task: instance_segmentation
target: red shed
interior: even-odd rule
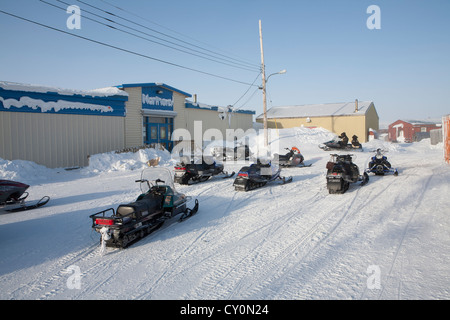
[[[389,141],[398,142],[414,142],[416,134],[427,133],[431,130],[441,128],[441,124],[439,123],[427,121],[417,120],[398,120],[388,126],[389,137]]]

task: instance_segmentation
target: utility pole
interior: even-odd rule
[[[263,101],[263,106],[264,122],[263,120],[264,128],[264,145],[267,149],[268,143],[268,136],[267,119],[267,115],[266,94],[266,85],[265,68],[264,59],[263,44],[262,33],[261,20],[259,20],[260,45],[261,51],[261,60],[262,70],[261,68],[262,75],[262,79]]]

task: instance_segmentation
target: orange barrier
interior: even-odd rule
[[[448,116],[443,117],[443,130],[444,148],[444,157],[446,162],[450,164],[450,115],[446,115]]]

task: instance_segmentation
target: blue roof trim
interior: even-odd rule
[[[192,97],[192,95],[188,93],[175,88],[171,86],[167,85],[163,83],[137,83],[133,84],[123,84],[115,87],[119,88],[123,88],[140,87],[150,87],[155,86],[167,89],[172,91],[177,92],[187,97]]]

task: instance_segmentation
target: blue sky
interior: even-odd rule
[[[113,20],[138,31],[119,26],[115,26],[149,39],[151,34],[190,48],[204,48],[229,59],[236,59],[250,63],[257,69],[261,62],[258,21],[262,22],[266,76],[286,68],[288,73],[271,77],[267,84],[268,106],[342,102],[358,99],[374,101],[381,123],[389,123],[399,119],[418,119],[437,118],[450,113],[450,0],[418,1],[355,0],[277,1],[233,0],[153,1],[85,0],[91,5],[115,14]],[[219,78],[130,54],[32,24],[0,13],[1,42],[0,59],[0,80],[86,90],[127,83],[162,82],[186,92],[197,95],[200,102],[222,106],[231,105],[256,111],[256,116],[262,112],[262,91],[247,84],[261,85],[261,78],[256,71],[250,71],[219,63],[171,49],[93,22],[87,18],[102,19],[93,15],[107,16],[105,13],[76,0],[44,0],[64,9],[70,4],[81,7],[81,29],[69,30],[66,25],[69,13],[38,0],[1,0],[0,5],[1,10],[81,36],[89,38],[175,64],[223,77]],[[371,15],[365,12],[370,5],[378,5],[381,13],[381,29],[369,30],[365,23]],[[153,33],[148,27],[161,33]]]

